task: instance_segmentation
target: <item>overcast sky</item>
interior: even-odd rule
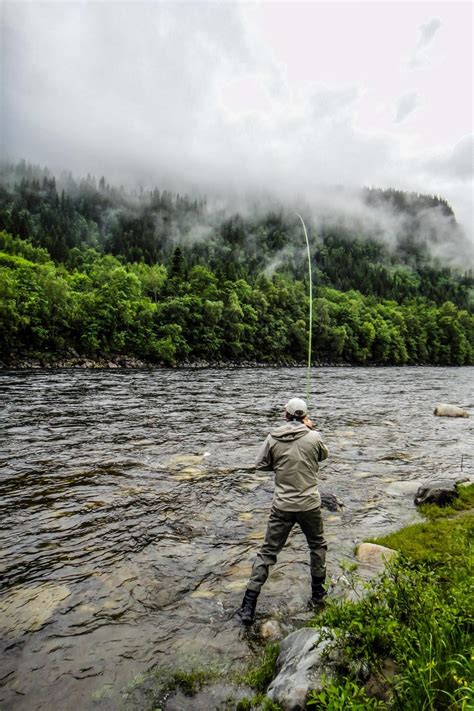
[[[299,193],[309,200],[325,185],[392,187],[442,195],[449,200],[467,231],[472,234],[473,132],[473,5],[469,2],[263,2],[249,3],[197,2],[8,2],[2,4],[1,146],[3,157],[30,161],[82,175],[89,172],[115,182],[153,184],[182,191],[195,185],[203,191],[266,191],[290,198]]]

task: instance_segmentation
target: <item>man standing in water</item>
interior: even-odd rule
[[[310,551],[310,560],[312,583],[312,605],[317,606],[323,603],[326,592],[324,588],[326,573],[325,563],[327,546],[324,536],[320,505],[321,501],[318,489],[318,463],[328,457],[328,451],[309,417],[306,402],[298,398],[292,398],[285,407],[286,424],[275,429],[268,435],[257,456],[256,469],[275,472],[275,486],[273,500],[264,543],[255,560],[248,585],[238,614],[245,626],[253,623],[258,595],[269,574],[269,567],[276,563],[277,556],[283,547],[293,526],[298,523],[306,538]]]

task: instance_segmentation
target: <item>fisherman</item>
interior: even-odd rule
[[[273,500],[264,543],[256,557],[239,613],[243,625],[251,625],[254,619],[256,604],[261,589],[269,574],[269,567],[275,564],[293,526],[298,523],[306,538],[310,551],[310,563],[312,583],[312,607],[322,606],[326,593],[324,585],[326,575],[326,555],[327,545],[324,537],[320,495],[317,487],[319,462],[327,458],[329,452],[308,416],[306,401],[293,397],[285,406],[286,423],[272,431],[267,437],[257,455],[256,466],[258,470],[275,471],[275,483]]]

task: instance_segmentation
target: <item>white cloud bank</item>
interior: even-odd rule
[[[395,119],[395,123],[400,123],[406,119],[417,107],[419,100],[418,94],[415,92],[411,92],[400,97],[397,103]]]
[[[109,180],[130,183],[137,181],[178,190],[248,193],[261,190],[292,201],[299,194],[311,203],[325,185],[392,187],[442,195],[450,201],[467,232],[472,230],[472,139],[458,131],[473,123],[460,120],[466,106],[466,91],[472,93],[472,69],[463,62],[458,48],[466,43],[457,31],[460,21],[465,25],[466,3],[453,3],[461,14],[431,20],[430,5],[386,4],[380,16],[374,2],[347,4],[306,3],[246,5],[217,3],[68,2],[28,3],[3,2],[1,148],[4,157],[42,163],[54,169],[106,175]],[[457,47],[452,47],[459,95],[438,68],[436,77],[425,69],[416,73],[418,85],[413,87],[413,72],[406,79],[399,67],[418,28],[419,36],[413,56],[419,58],[446,30],[446,37],[457,35]],[[441,118],[433,96],[446,91],[447,117]],[[443,143],[425,140],[429,130],[443,132]],[[403,14],[403,21],[388,34],[386,26]],[[299,56],[301,61],[295,80],[292,62]],[[445,125],[451,115],[454,122],[450,132]],[[281,27],[282,17],[288,17],[291,24]],[[318,43],[306,41],[319,33]],[[392,109],[399,96],[395,120]],[[451,45],[442,47],[449,55]]]

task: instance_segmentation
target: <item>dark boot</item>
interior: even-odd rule
[[[242,624],[246,626],[250,626],[253,623],[254,619],[256,605],[259,592],[251,590],[246,590],[242,603],[241,607],[238,612],[239,617],[240,616]]]
[[[325,598],[327,597],[327,593],[324,587],[325,576],[315,577],[317,576],[312,576],[312,595],[310,603],[315,608],[323,606],[325,603]]]

